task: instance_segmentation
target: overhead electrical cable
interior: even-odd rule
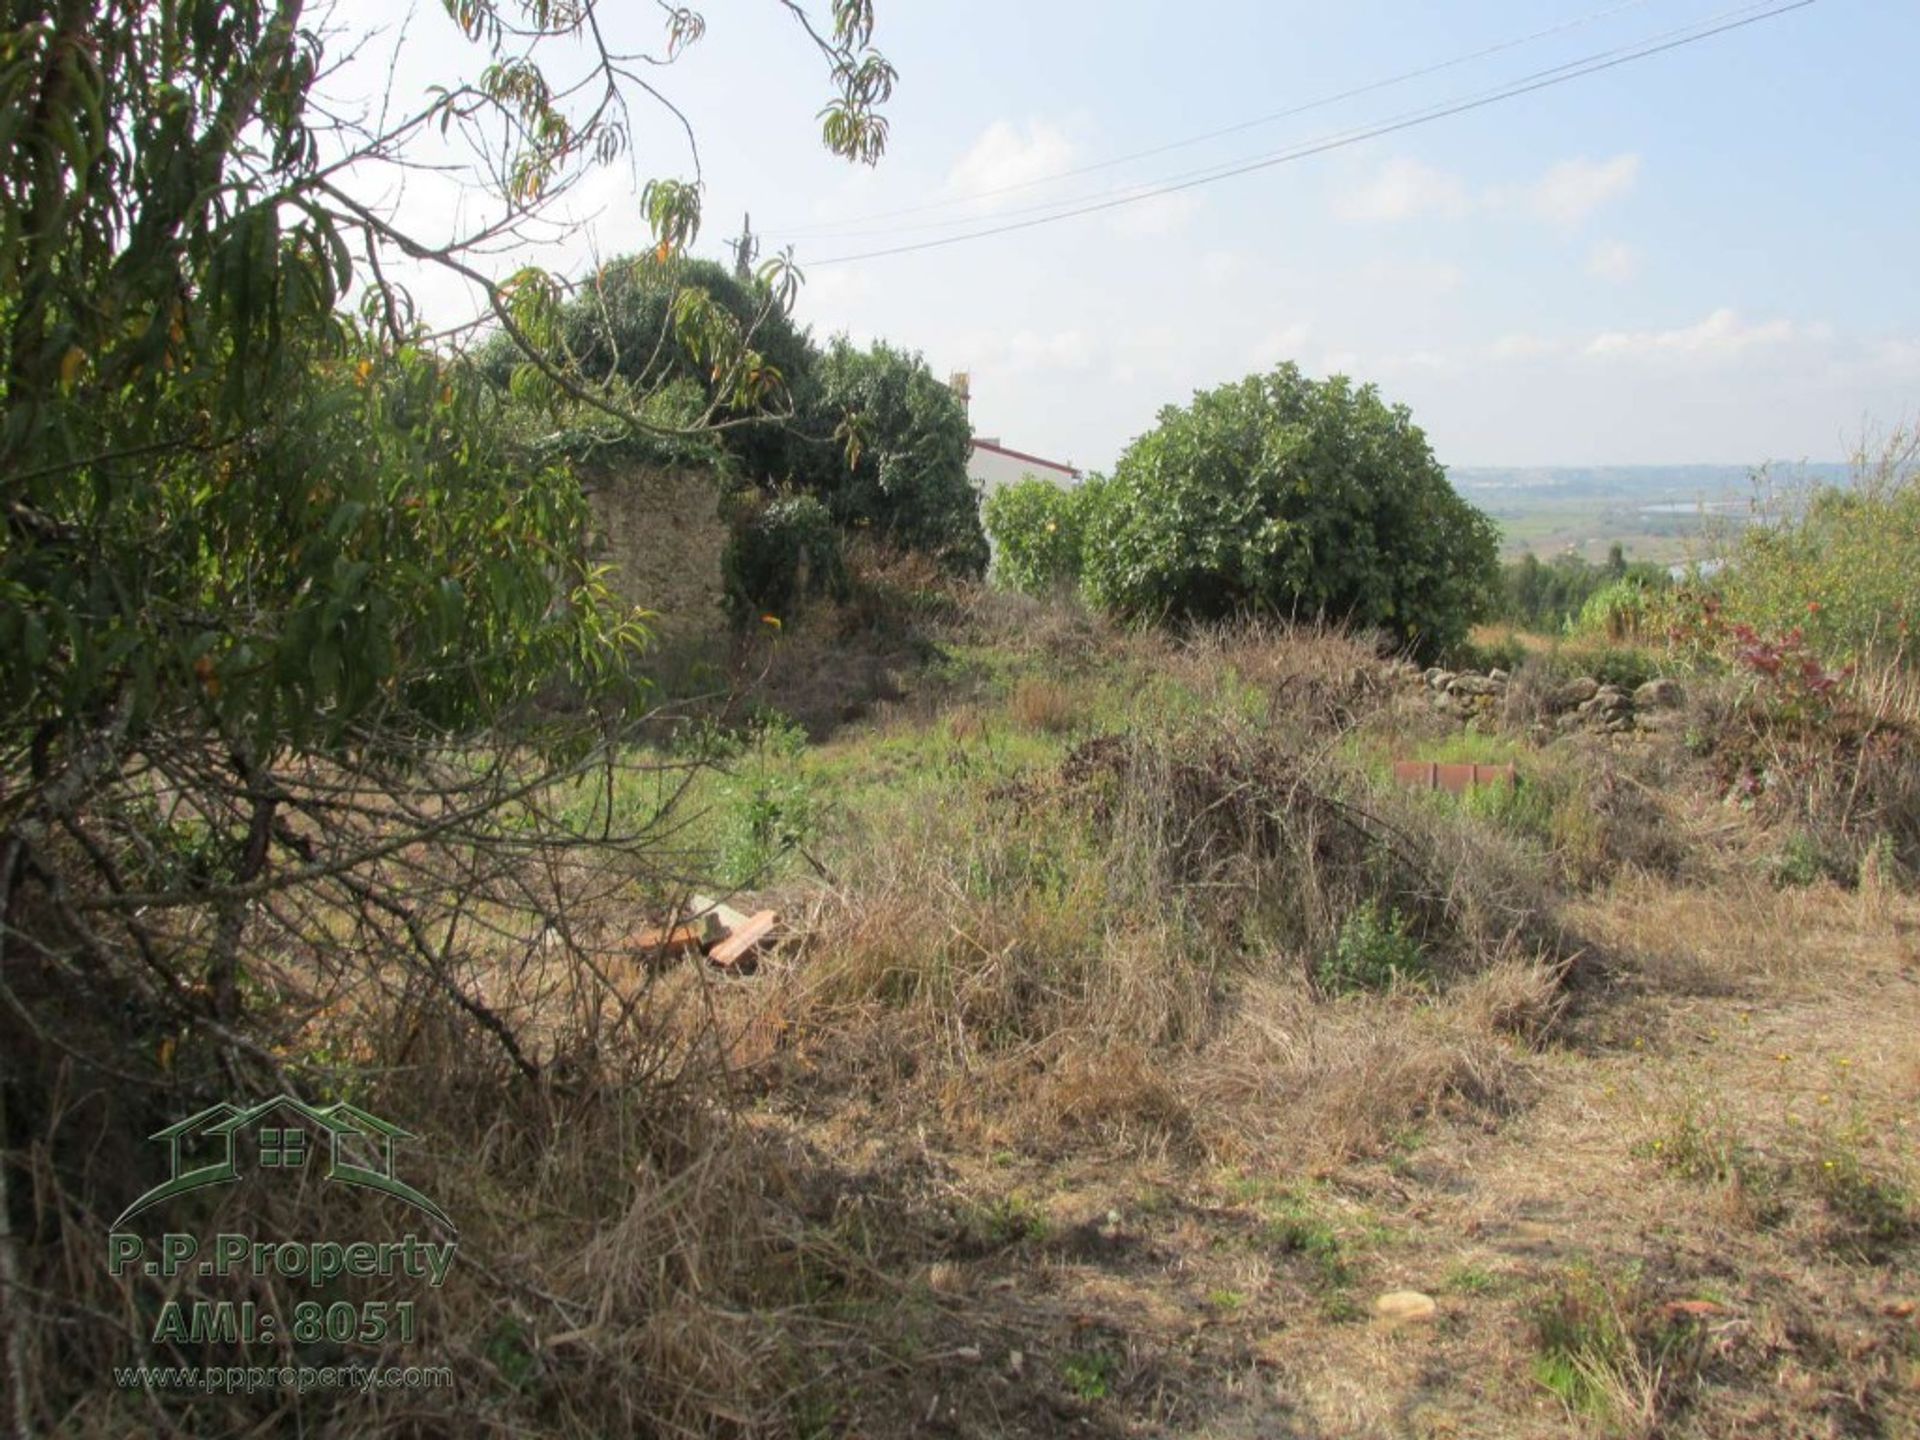
[[[1270,154],[1072,208],[953,235],[804,262],[808,269],[934,249],[1036,227],[1138,203],[1281,165],[1463,113],[1640,60],[1813,5],[1816,0],[1792,0],[1788,3],[1676,38],[1622,52],[1607,52],[1527,77],[1496,90]]]
[[[843,230],[814,237],[823,243],[897,237],[930,231],[952,230],[993,220],[994,225],[1029,215],[1042,215],[1123,197],[1149,198],[1180,182],[1236,171],[1249,157],[1219,162],[1151,179],[997,211],[990,215],[972,215],[864,230]],[[1636,56],[1650,46],[1679,37],[1692,37],[1725,21],[1776,7],[1780,0],[1749,0],[1742,4],[1678,27],[1540,70],[1467,97],[1425,105],[1344,130],[1322,135],[1304,144],[1317,147],[1345,137],[1363,138],[1383,127],[1399,127],[1402,122],[1430,118],[1434,110],[1471,99],[1502,98],[1512,87],[1595,66],[1600,61],[1621,56]],[[780,232],[781,241],[791,240],[798,232]],[[1279,152],[1261,152],[1254,160],[1266,159]]]
[[[950,209],[1151,158],[1264,126],[1429,76],[1590,25],[1647,4],[1651,0],[1625,0],[1621,3],[1535,32],[1224,127],[1141,150],[1040,176],[903,208],[785,228],[769,227],[787,239],[820,238],[849,226],[915,216],[938,210]]]

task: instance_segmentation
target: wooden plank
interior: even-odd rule
[[[753,952],[771,933],[777,923],[777,913],[771,910],[764,910],[756,913],[709,952],[709,962],[719,969],[732,969]]]

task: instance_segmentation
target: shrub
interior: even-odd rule
[[[845,593],[846,575],[838,532],[824,503],[811,495],[788,495],[771,498],[752,493],[738,502],[731,537],[722,562],[728,606],[739,622],[763,615],[787,616],[804,598]]]
[[[1621,578],[1607,584],[1590,595],[1569,627],[1575,635],[1616,644],[1641,639],[1648,631],[1657,610],[1650,588],[1637,578]]]
[[[1094,480],[1070,489],[1030,476],[990,494],[982,512],[994,549],[994,578],[1005,587],[1037,596],[1077,586],[1081,576],[1086,520],[1092,506],[1098,502],[1098,481]]]
[[[1316,967],[1315,982],[1324,994],[1342,994],[1365,990],[1385,990],[1400,982],[1423,979],[1430,970],[1420,945],[1398,910],[1383,910],[1378,901],[1370,901],[1350,912]]]
[[[794,324],[780,296],[764,281],[740,278],[712,261],[680,255],[663,261],[651,251],[614,259],[595,271],[557,311],[547,360],[568,360],[594,380],[617,377],[644,392],[673,388],[694,396],[692,407],[662,425],[690,426],[709,408],[729,423],[711,436],[755,481],[803,479],[826,447],[797,432],[787,418],[813,399],[816,352],[805,331]],[[482,373],[496,385],[523,393],[536,373],[511,339],[501,333],[482,346],[477,357]]]
[[[1246,611],[1265,611],[1386,629],[1431,654],[1457,643],[1488,606],[1498,578],[1493,522],[1458,497],[1406,408],[1385,404],[1372,386],[1355,387],[1343,376],[1315,383],[1291,365],[1198,395],[1189,408],[1167,407],[1154,430],[1134,442],[1122,456],[1087,529],[1084,578],[1094,601],[1124,616],[1213,618]]]
[[[1720,585],[1729,616],[1762,631],[1781,632],[1798,627],[1816,652],[1833,659],[1885,656],[1913,663],[1912,629],[1920,620],[1920,430],[1896,431],[1876,458],[1856,457],[1854,482],[1849,488],[1819,487],[1809,491],[1765,494],[1761,502],[1771,521],[1744,529]]]

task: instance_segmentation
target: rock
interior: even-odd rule
[[[1437,1314],[1437,1305],[1433,1298],[1421,1292],[1408,1290],[1383,1293],[1374,1301],[1373,1312],[1376,1319],[1389,1326],[1433,1321]]]
[[[1502,684],[1487,676],[1463,673],[1454,677],[1446,687],[1448,693],[1456,695],[1477,696],[1490,696],[1500,693],[1503,688]]]
[[[1552,709],[1569,711],[1593,699],[1599,688],[1598,682],[1591,677],[1582,676],[1568,681],[1555,688],[1548,697]]]
[[[1684,694],[1678,682],[1668,678],[1659,678],[1643,683],[1633,693],[1633,701],[1638,706],[1653,708],[1677,708],[1684,703]]]
[[[1493,668],[1488,671],[1488,678],[1504,685],[1510,678],[1509,672],[1500,668]]]
[[[1446,690],[1455,677],[1454,673],[1438,667],[1426,671],[1426,682],[1430,688],[1440,691]]]

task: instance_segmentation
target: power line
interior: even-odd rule
[[[1271,124],[1438,73],[1595,23],[1643,6],[1651,0],[1628,0],[1532,33],[1224,127],[1116,157],[951,198],[888,211],[788,228],[778,232],[788,238],[853,238],[843,233],[847,226],[904,218],[959,206],[1125,165]],[[972,216],[944,223],[963,223]]]
[[[1525,75],[1472,97],[1502,95],[1514,86],[1585,68],[1610,57],[1634,54],[1655,43],[1690,34],[1737,16],[1747,16],[1776,4],[1779,0],[1748,0],[1744,3],[1666,31]],[[1208,178],[1246,162],[1239,160],[1218,162],[1150,180],[1002,210],[992,217],[997,224],[1028,215],[1045,214],[1131,194],[1146,198],[1146,192],[1189,179]],[[848,230],[816,238],[823,240],[893,239],[916,232],[947,230],[983,222],[988,216],[966,216],[862,231]],[[1430,104],[1394,114],[1383,120],[1326,135],[1308,143],[1314,145],[1412,119],[1426,119],[1436,107]],[[1262,159],[1279,152],[1264,152],[1253,159]]]
[[[810,269],[927,250],[1032,228],[1145,201],[1306,158],[1477,109],[1673,50],[1812,5],[1816,0],[1793,0],[1770,10],[1744,16],[1695,33],[1638,48],[1625,53],[1606,52],[1534,75],[1495,91],[1305,145],[1180,180],[1074,208],[955,235],[806,262]]]

